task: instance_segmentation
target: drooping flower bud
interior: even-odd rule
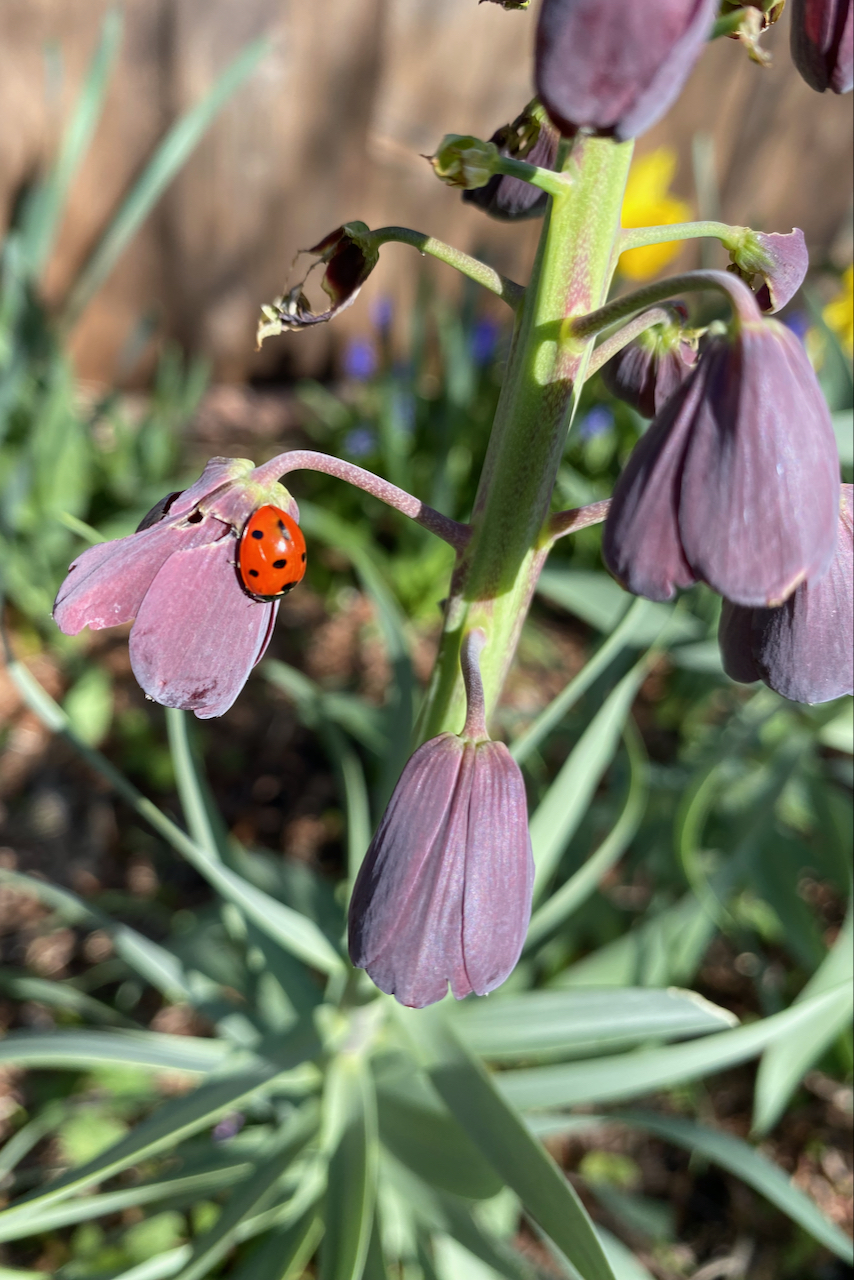
[[[755,275],[762,276],[762,282],[756,292],[757,300],[765,313],[777,313],[792,299],[803,282],[809,266],[809,257],[803,233],[800,229],[795,228],[788,234],[757,232],[747,229],[738,245],[729,249],[732,262],[731,270],[752,286]]]
[[[134,535],[90,547],[73,562],[54,604],[54,619],[64,634],[75,635],[85,627],[96,630],[134,620],[128,645],[133,673],[147,696],[164,705],[192,710],[200,719],[221,715],[230,707],[270,642],[279,602],[255,599],[241,586],[235,564],[240,533],[253,511],[271,501],[297,519],[299,508],[281,484],[254,483],[252,461],[217,457],[209,461],[200,479],[184,492],[167,495],[146,515]]]
[[[357,877],[349,910],[349,950],[354,965],[366,969],[378,987],[405,1005],[420,1008],[444,998],[449,985],[457,1000],[473,993],[484,995],[499,986],[514,968],[522,948],[530,916],[534,869],[528,830],[526,796],[521,772],[505,746],[486,737],[477,653],[483,632],[472,632],[464,643],[462,658],[470,709],[462,736],[446,733],[422,745],[407,763]]]
[[[807,84],[818,92],[830,91],[840,94],[850,91],[854,85],[854,7],[851,0],[792,0],[791,29],[791,54],[796,67]]]
[[[557,156],[559,136],[537,101],[533,100],[511,124],[503,126],[494,133],[490,140],[498,148],[500,156],[523,161],[542,168],[554,169]],[[548,203],[547,193],[527,182],[507,175],[494,174],[484,187],[463,191],[462,201],[475,205],[491,216],[501,220],[512,221],[542,216]]]
[[[731,678],[746,684],[761,679],[775,691],[793,701],[816,704],[854,693],[854,499],[851,485],[843,485],[840,505],[836,551],[827,574],[802,583],[783,605],[775,609],[750,609],[724,601],[719,630],[719,638],[724,668]]]
[[[674,308],[672,323],[657,325],[644,331],[602,366],[601,372],[604,383],[613,395],[629,404],[645,417],[652,418],[678,389],[693,370],[697,357],[695,344],[686,339],[681,323],[687,314],[683,309]]]
[[[538,95],[560,133],[570,137],[582,129],[624,140],[641,134],[665,114],[680,92],[701,51],[718,10],[717,0],[581,0],[543,0],[536,37],[536,83]]]
[[[494,163],[498,156],[498,149],[494,142],[482,140],[470,135],[447,134],[443,139],[435,155],[430,158],[434,171],[439,178],[448,185],[469,190],[484,187],[490,180],[495,172]]]
[[[378,247],[371,241],[369,228],[363,222],[351,222],[336,229],[306,252],[317,257],[309,269],[309,273],[318,265],[326,266],[320,285],[333,304],[323,312],[315,313],[303,291],[307,276],[286,294],[274,300],[272,304],[262,306],[262,318],[257,329],[257,344],[259,349],[265,338],[287,331],[295,331],[330,320],[354,302],[362,286],[376,265],[379,257]]]
[[[694,372],[662,409],[636,447],[615,488],[604,532],[603,553],[608,570],[632,592],[654,600],[668,600],[676,589],[702,580],[727,599],[746,606],[777,606],[802,582],[827,571],[834,553],[839,492],[839,461],[830,414],[812,367],[797,337],[779,323],[761,318],[751,292],[724,273],[741,316],[732,335],[712,337],[701,352]]]

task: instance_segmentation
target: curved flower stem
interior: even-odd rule
[[[258,467],[251,474],[251,480],[262,485],[271,483],[295,470],[313,470],[336,477],[361,489],[401,512],[460,551],[466,546],[470,535],[470,527],[445,516],[400,488],[355,465],[323,453],[305,450],[294,450],[279,455]]]
[[[565,322],[564,335],[570,341],[582,342],[623,319],[650,306],[666,300],[679,293],[716,289],[726,294],[740,322],[760,322],[763,318],[753,293],[739,278],[725,271],[705,270],[687,273],[658,282],[616,299],[599,309]]]
[[[736,248],[745,235],[749,233],[749,228],[734,226],[716,221],[698,221],[640,228],[625,228],[621,231],[618,249],[620,253],[636,248],[662,243],[666,243],[704,237],[717,238],[728,248]]]
[[[485,721],[485,699],[479,661],[480,655],[486,643],[486,633],[480,628],[475,628],[466,634],[462,642],[460,652],[460,663],[466,696],[467,711],[462,736],[473,741],[483,741],[489,739]]]
[[[510,157],[499,156],[494,163],[494,172],[522,180],[554,196],[565,196],[572,187],[572,179],[565,173],[557,172]]]
[[[430,256],[449,265],[501,298],[515,311],[519,308],[525,293],[524,287],[510,280],[477,259],[429,235],[400,226],[389,226],[367,233],[365,239],[370,239],[376,247],[386,243],[401,243],[409,245]]]
[[[616,354],[641,333],[659,324],[664,324],[672,321],[674,317],[674,309],[667,307],[657,307],[641,313],[595,348],[588,363],[586,374],[588,379]]]
[[[607,516],[611,500],[605,499],[580,508],[554,513],[544,525],[543,539],[551,546],[558,538],[604,521]]]

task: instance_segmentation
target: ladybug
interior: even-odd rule
[[[248,520],[240,537],[237,565],[241,583],[248,593],[261,600],[276,599],[286,594],[302,580],[306,566],[306,546],[304,537],[296,521],[285,511],[273,505],[264,505],[257,509]]]

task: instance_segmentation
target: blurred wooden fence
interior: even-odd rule
[[[79,323],[72,342],[79,369],[86,378],[109,380],[120,352],[143,314],[157,314],[162,331],[215,358],[218,376],[229,379],[283,368],[318,369],[344,331],[367,327],[370,298],[388,294],[405,306],[419,268],[413,251],[391,245],[364,296],[335,329],[279,339],[255,356],[253,336],[259,305],[282,289],[295,253],[347,218],[402,223],[480,251],[511,275],[524,276],[537,229],[495,225],[434,180],[423,158],[447,130],[487,135],[517,112],[530,95],[530,57],[535,15],[456,0],[126,0],[124,41],[95,141],[73,188],[68,212],[46,282],[50,295],[58,297],[168,123],[198,99],[245,42],[265,32],[273,50],[223,113]],[[813,94],[792,71],[784,21],[773,34],[774,66],[763,72],[729,39],[711,46],[669,118],[641,140],[641,150],[668,142],[681,157],[676,188],[692,199],[691,140],[700,132],[712,137],[723,218],[773,229],[803,226],[814,255],[825,256],[845,227],[851,201],[852,101]],[[7,222],[16,194],[48,162],[98,36],[107,0],[2,0],[0,21],[0,221]],[[61,48],[63,77],[46,75],[45,48]]]

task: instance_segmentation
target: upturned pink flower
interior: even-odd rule
[[[787,699],[810,704],[825,702],[854,692],[854,488],[843,484],[838,523],[836,551],[829,570],[822,577],[802,583],[783,605],[775,609],[749,609],[724,601],[719,630],[724,669],[731,678],[747,684],[760,679]]]
[[[701,51],[716,15],[719,0],[543,0],[536,37],[536,82],[538,95],[555,125],[567,137],[583,129],[625,140],[643,133],[665,114],[680,92]]]
[[[483,995],[498,987],[512,971],[520,955],[530,918],[534,870],[528,826],[526,796],[521,772],[504,744],[487,739],[482,717],[482,692],[478,722],[477,700],[480,678],[469,675],[469,717],[462,737],[447,732],[421,746],[407,763],[357,877],[349,910],[349,950],[354,965],[366,969],[377,986],[406,1006],[421,1008],[445,997],[449,985],[457,1000],[472,993]]]
[[[722,273],[707,273],[724,281],[740,312],[732,334],[709,339],[687,381],[665,405],[637,445],[617,483],[605,527],[602,550],[607,567],[631,592],[655,600],[668,600],[676,589],[702,580],[727,599],[745,606],[777,606],[802,582],[819,578],[829,567],[835,551],[839,488],[838,452],[828,407],[800,341],[780,323],[762,318],[752,294],[743,283]]]
[[[298,517],[296,504],[281,484],[252,482],[253,462],[244,459],[214,458],[208,462],[200,479],[187,490],[161,500],[132,536],[90,547],[74,561],[54,603],[54,619],[64,634],[76,634],[88,625],[93,631],[134,620],[129,643],[131,669],[147,696],[163,705],[191,710],[201,719],[220,715],[231,706],[270,641],[279,602],[257,601],[242,588],[235,565],[239,534],[254,509],[271,502]]]
[[[762,277],[756,293],[758,303],[764,312],[777,313],[794,297],[804,280],[809,266],[809,256],[803,232],[797,227],[789,233],[764,233],[745,229],[739,244],[730,248],[733,270],[751,286],[756,276]]]
[[[830,91],[840,94],[850,91],[854,82],[854,7],[851,0],[793,0],[791,20],[791,51],[794,63],[806,83],[818,92]]]

